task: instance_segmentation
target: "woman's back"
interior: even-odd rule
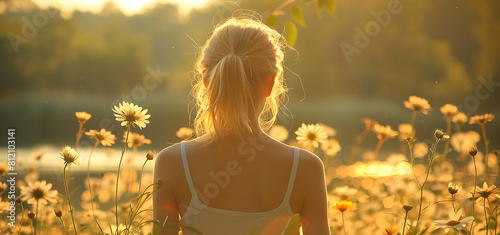
[[[275,143],[256,141],[251,144],[240,141],[240,145],[224,143],[222,145],[231,147],[225,148],[220,148],[216,145],[202,147],[192,140],[189,144],[181,143],[181,153],[187,182],[190,187],[189,194],[195,196],[181,199],[190,206],[182,214],[181,224],[197,228],[205,234],[237,234],[236,231],[247,231],[254,227],[262,229],[262,234],[276,234],[282,232],[293,213],[299,213],[299,207],[294,204],[296,211],[292,210],[289,201],[294,186],[299,158],[299,151],[283,145]],[[223,222],[224,226],[213,226]],[[186,151],[182,154],[183,147]],[[182,196],[187,196],[185,191]],[[236,149],[230,149],[236,145]]]
[[[253,226],[262,231],[258,234],[281,234],[292,214],[301,214],[307,193],[311,186],[316,188],[317,175],[322,176],[321,161],[314,155],[306,151],[290,147],[267,136],[261,138],[251,137],[246,142],[232,136],[221,137],[218,142],[206,146],[195,140],[174,145],[162,151],[158,156],[155,171],[163,171],[165,179],[172,179],[165,183],[172,187],[172,192],[177,204],[170,207],[176,207],[181,218],[180,224],[196,228],[206,235],[215,234],[246,234]]]

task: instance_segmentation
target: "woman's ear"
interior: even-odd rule
[[[275,76],[277,75],[270,75],[264,82],[264,95],[265,97],[269,97],[272,92],[273,86],[274,88]]]

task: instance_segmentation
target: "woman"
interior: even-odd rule
[[[281,234],[292,215],[299,213],[303,234],[328,235],[327,200],[322,162],[317,156],[307,151],[288,146],[268,136],[264,131],[274,124],[280,105],[280,100],[286,91],[283,79],[284,38],[277,32],[254,19],[232,18],[218,25],[204,46],[200,49],[195,66],[195,83],[192,91],[197,107],[197,115],[193,124],[198,138],[170,146],[158,153],[154,173],[155,181],[160,179],[164,184],[153,194],[154,219],[160,222],[154,229],[174,223],[180,223],[184,235],[195,234],[188,227],[193,228],[206,235],[245,235],[252,231],[260,231],[254,234]],[[161,234],[178,234],[179,227],[162,230]]]

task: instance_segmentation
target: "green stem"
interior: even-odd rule
[[[347,235],[346,224],[345,226],[344,212],[340,213],[342,214],[342,223],[343,225],[344,235]]]
[[[406,222],[408,213],[408,211],[406,211],[405,218],[404,219],[402,235],[406,234],[405,233]]]
[[[30,225],[31,229],[32,234],[36,234],[34,233],[33,224],[33,220],[30,220],[31,227]]]
[[[475,161],[475,157],[473,157],[474,169],[475,174],[474,175],[474,179],[475,185],[474,183],[474,188],[472,196],[472,215],[474,218],[474,212],[475,212],[474,208],[475,202],[475,195],[477,184],[477,169]],[[472,235],[473,233],[473,229],[474,219],[471,224],[471,228],[470,233]]]
[[[66,235],[66,231],[65,227],[64,222],[60,216],[59,218],[60,220],[62,225],[63,233],[65,235]]]
[[[379,152],[385,140],[384,139],[380,139],[374,151],[374,155],[376,159],[377,157]]]
[[[433,145],[431,151],[429,158],[429,164],[428,169],[426,173],[426,176],[420,188],[420,195],[419,210],[418,214],[416,227],[418,232],[418,228],[420,220],[422,210],[423,196],[423,191],[429,175],[431,171],[433,162],[433,157],[436,150],[439,139],[436,139],[436,140]]]
[[[355,156],[359,149],[359,147],[361,143],[363,140],[371,130],[369,129],[365,129],[357,138],[356,142],[352,149],[351,159]]]
[[[71,203],[70,198],[68,187],[67,177],[66,174],[66,170],[69,165],[70,164],[66,163],[64,169],[63,174],[63,178],[66,194],[68,201],[69,206],[69,210],[71,217],[74,229],[75,234],[77,234],[76,224],[75,223],[73,215],[73,211]]]
[[[34,223],[34,233],[32,234],[36,235],[37,225],[39,215],[38,212],[39,204],[39,200],[37,200],[36,203],[36,210],[35,215],[37,216],[33,219]]]
[[[410,123],[413,128],[414,128],[414,123],[416,118],[417,112],[418,111],[413,111],[413,112]]]
[[[488,163],[489,165],[488,159],[489,151],[488,146],[488,142],[485,129],[485,124],[481,124],[481,126],[483,137],[485,144],[485,158],[486,176],[486,182],[489,178],[489,168]]]
[[[147,158],[146,160],[143,164],[141,170],[141,174],[139,180],[139,189],[138,193],[139,193],[137,201],[137,206],[136,210],[132,209],[131,208],[131,213],[129,219],[130,217],[130,222],[127,227],[126,231],[129,231],[128,226],[130,226],[132,222],[131,220],[133,219],[134,215],[134,213],[137,213],[139,206],[139,202],[141,198],[141,189],[142,181],[143,171],[146,164],[148,160]]]
[[[122,151],[118,167],[117,174],[116,184],[115,193],[115,205],[116,223],[116,228],[117,226],[116,234],[120,234],[118,232],[119,225],[118,212],[118,193],[119,179],[121,166],[124,154],[127,146],[128,138],[130,131],[130,125],[131,124],[127,125],[127,132],[125,140],[124,146],[122,149]]]
[[[449,149],[450,139],[446,139],[444,148],[443,153],[444,156],[446,156],[449,151]],[[451,136],[451,118],[447,117],[447,134]]]
[[[25,214],[24,209],[24,207],[21,201],[21,210],[22,208],[21,218],[20,227],[24,226],[23,225],[24,219],[24,212]],[[18,231],[18,235],[20,235],[22,230],[20,228]]]
[[[139,179],[140,183],[139,181],[140,184],[139,185],[139,196],[141,193],[141,189],[142,181],[143,171],[145,166],[148,161],[147,158],[146,160],[143,164],[141,170],[141,175]]]
[[[91,201],[92,217],[95,218],[95,214],[93,204],[93,197],[92,188],[90,180],[90,165],[91,157],[93,152],[100,142],[96,140],[96,142],[90,152],[87,167],[87,174],[88,184]]]
[[[484,212],[485,219],[486,229],[486,234],[488,235],[489,233],[489,228],[487,215],[486,204],[486,198],[484,198],[484,206],[483,204]]]
[[[77,150],[80,140],[82,136],[83,127],[83,123],[80,123],[78,132],[76,136],[76,141],[75,148],[73,149]]]
[[[454,213],[455,211],[454,200],[454,196],[452,193],[451,198],[452,206]]]

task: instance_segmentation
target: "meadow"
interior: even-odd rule
[[[217,23],[245,9],[251,9],[264,23],[282,33],[287,41],[284,75],[288,91],[275,124],[267,133],[279,141],[312,151],[324,162],[331,234],[500,234],[498,219],[500,201],[499,176],[500,124],[498,117],[500,48],[498,44],[500,17],[500,2],[495,0],[473,1],[421,1],[373,0],[351,1],[317,0],[252,0],[210,1],[187,12],[180,3],[154,1],[133,13],[124,11],[114,0],[93,7],[93,11],[63,5],[65,1],[9,0],[0,2],[0,129],[5,132],[0,148],[5,157],[0,158],[0,234],[151,234],[154,222],[167,230],[181,225],[152,221],[151,195],[163,182],[153,181],[155,155],[164,148],[192,137],[196,108],[189,94],[192,85],[195,54]],[[299,226],[299,219],[296,215],[290,220],[289,229]],[[260,234],[260,228],[255,228],[249,235]],[[95,1],[80,1],[92,5]]]
[[[496,120],[493,114],[483,114],[468,117],[453,104],[444,104],[439,110],[446,120],[442,129],[433,130],[432,140],[418,138],[419,132],[414,126],[431,111],[431,106],[425,98],[412,96],[400,106],[410,114],[410,120],[395,127],[383,125],[368,117],[363,118],[358,124],[364,128],[352,146],[342,145],[335,128],[321,123],[303,124],[294,132],[280,125],[273,126],[267,133],[272,137],[288,144],[306,149],[319,155],[324,164],[329,200],[329,215],[332,234],[438,234],[452,230],[457,234],[497,234],[497,222],[500,191],[495,185],[498,181],[498,150],[489,149],[488,126]],[[152,214],[151,195],[162,183],[152,181],[152,165],[157,151],[146,151],[151,140],[139,133],[143,128],[147,128],[151,114],[145,109],[131,103],[123,102],[113,108],[115,118],[122,126],[123,135],[116,135],[104,129],[95,130],[85,125],[88,120],[96,117],[83,111],[74,113],[78,129],[75,142],[62,147],[56,159],[57,149],[31,150],[29,162],[19,161],[15,168],[20,174],[15,186],[21,192],[13,198],[8,197],[9,181],[2,182],[2,232],[9,234],[152,234]],[[79,143],[84,135],[95,139],[91,149],[81,149],[88,157],[81,156],[78,149]],[[193,128],[181,126],[175,134],[180,140],[193,138]],[[9,165],[3,161],[0,166],[2,176],[8,179]],[[385,141],[398,143],[399,148],[384,150]],[[376,138],[377,144],[370,150],[366,143],[368,138]],[[10,204],[15,203],[15,218],[10,222]],[[288,226],[298,226],[300,221],[293,216]],[[182,225],[170,224],[163,226],[163,230]],[[340,152],[351,157],[338,157]],[[27,150],[20,150],[23,155]]]

